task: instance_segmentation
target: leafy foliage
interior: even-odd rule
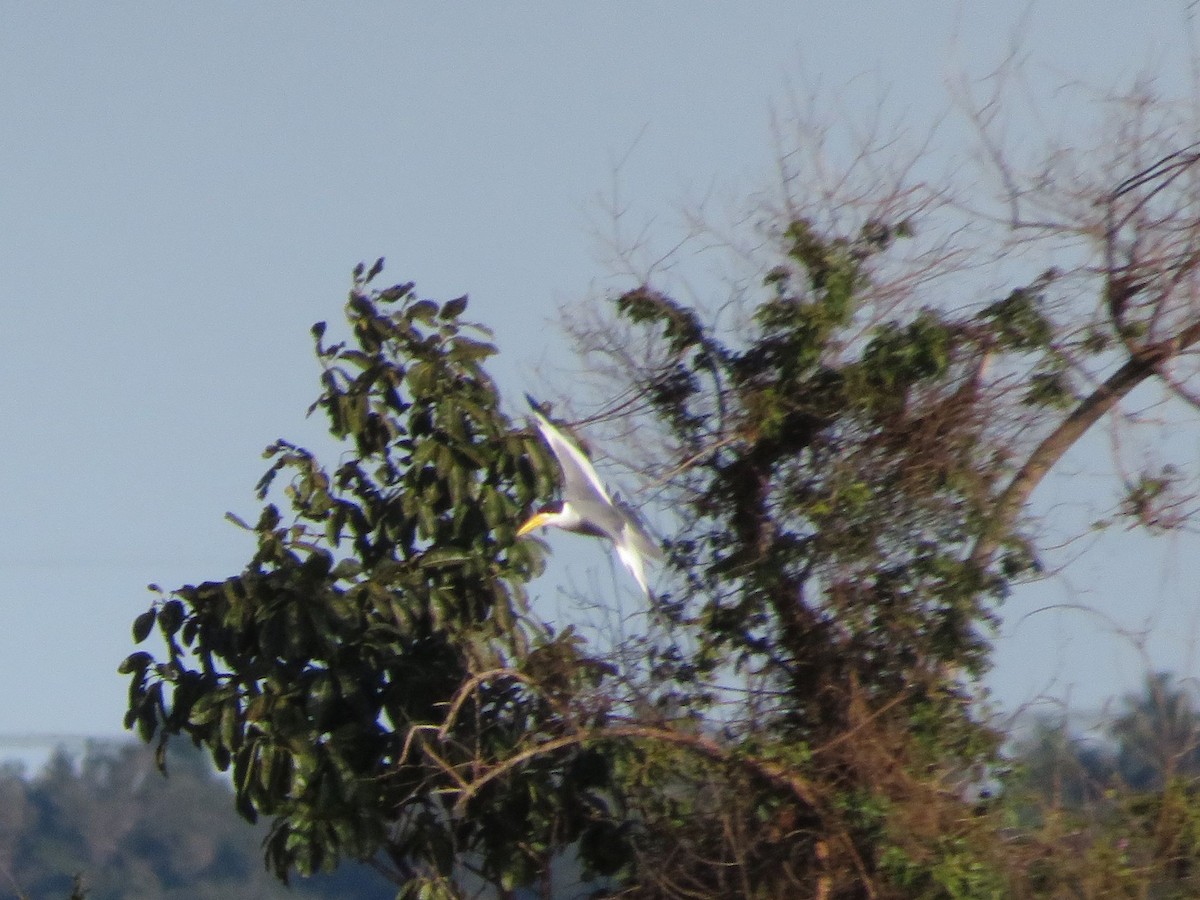
[[[936,307],[894,302],[878,279],[894,246],[914,236],[911,223],[866,218],[856,232],[827,232],[800,216],[778,231],[781,260],[765,275],[761,299],[739,299],[744,327],[728,337],[713,317],[647,284],[618,297],[615,312],[636,330],[607,344],[601,329],[584,333],[582,347],[608,357],[614,395],[643,397],[643,425],[657,430],[668,458],[647,473],[677,517],[671,552],[677,588],[663,605],[677,631],[656,653],[646,693],[721,732],[729,757],[699,772],[675,758],[660,765],[684,783],[669,795],[639,794],[643,872],[655,874],[646,896],[709,895],[799,895],[992,896],[1012,889],[1009,849],[997,841],[1000,812],[970,813],[963,787],[996,764],[996,736],[978,714],[972,682],[987,667],[994,610],[1016,582],[1040,571],[1021,518],[1031,490],[1067,449],[1121,396],[1154,371],[1154,362],[1136,354],[1088,396],[1080,362],[1116,345],[1120,322],[1081,333],[1069,317],[1055,316],[1051,295],[1064,276],[1051,268],[992,303]],[[1131,484],[1122,511],[1152,526],[1180,524],[1176,470]],[[787,821],[786,856],[757,867],[755,860],[777,840],[779,820]],[[681,791],[699,802],[682,826],[675,798]],[[631,366],[629,347],[650,347]],[[1191,328],[1164,351],[1193,341]],[[738,781],[753,770],[758,790]]]
[[[690,656],[662,650],[649,691],[669,695],[674,706],[720,721],[733,760],[756,760],[757,772],[663,760],[654,779],[683,782],[662,806],[648,783],[639,781],[640,815],[649,833],[644,868],[662,875],[655,896],[744,894],[743,877],[769,895],[850,891],[855,880],[923,895],[933,889],[970,897],[994,875],[962,870],[974,838],[940,778],[954,779],[989,757],[995,740],[986,727],[972,719],[961,673],[978,674],[987,663],[989,607],[1032,562],[1027,553],[1006,553],[996,567],[979,566],[970,551],[992,528],[996,481],[1007,471],[985,440],[991,414],[978,377],[988,355],[1049,352],[1050,325],[1038,316],[1033,286],[973,314],[948,315],[924,308],[862,332],[861,313],[873,290],[875,264],[896,242],[912,235],[911,225],[867,221],[856,235],[824,237],[810,221],[796,220],[782,232],[784,259],[765,278],[770,294],[753,308],[751,328],[726,344],[698,310],[644,286],[617,299],[616,312],[661,341],[632,384],[686,463],[671,460],[667,505],[680,512],[671,560],[683,587],[663,606],[697,649]],[[749,787],[775,766],[797,778],[789,795]],[[720,687],[732,679],[748,686],[741,702]],[[917,795],[925,798],[923,820],[910,818]],[[699,808],[679,807],[678,793],[693,797]],[[1021,549],[1020,537],[1008,532],[1002,542]]]
[[[878,326],[853,354],[832,358],[857,325],[855,302],[871,282],[870,265],[901,230],[869,222],[855,239],[820,240],[811,226],[801,221],[788,228],[793,269],[776,268],[767,279],[776,294],[756,307],[754,331],[743,349],[725,345],[700,323],[698,313],[642,288],[617,300],[620,314],[663,335],[662,359],[641,386],[657,414],[695,459],[683,476],[680,496],[694,514],[676,542],[676,566],[690,577],[696,618],[708,632],[713,663],[732,651],[742,669],[775,673],[789,688],[791,716],[813,722],[806,705],[821,692],[810,680],[813,670],[855,669],[859,683],[890,697],[905,684],[928,684],[929,667],[960,666],[979,671],[987,645],[973,624],[986,619],[983,601],[1004,591],[1005,577],[973,570],[964,551],[981,532],[998,469],[980,442],[987,418],[972,381],[985,350],[1003,345],[1014,326],[991,307],[974,317],[949,318],[930,310]],[[691,354],[689,379],[679,377],[678,366]],[[1027,351],[1033,328],[1018,344]]]
[[[252,529],[259,547],[244,571],[229,578],[181,588],[134,622],[134,638],[143,640],[156,623],[168,651],[162,663],[140,650],[123,663],[131,679],[128,723],[146,738],[184,734],[209,751],[220,770],[231,769],[238,808],[246,818],[275,817],[266,846],[268,863],[280,877],[333,867],[341,855],[365,860],[384,852],[395,879],[413,890],[442,883],[473,853],[485,879],[510,886],[531,880],[552,848],[583,835],[603,806],[603,769],[584,780],[563,777],[589,757],[575,746],[536,755],[521,766],[518,778],[493,780],[485,789],[467,791],[469,773],[517,755],[534,740],[551,738],[566,727],[551,691],[536,688],[544,682],[567,694],[599,676],[578,657],[570,633],[554,636],[528,619],[522,585],[539,567],[536,544],[514,541],[519,512],[553,488],[553,469],[533,437],[515,429],[499,409],[497,391],[481,365],[495,350],[483,329],[464,323],[465,297],[442,304],[417,298],[410,283],[370,292],[382,261],[365,274],[359,266],[346,312],[354,342],[325,343],[325,324],[313,327],[324,390],[315,404],[348,450],[332,472],[302,447],[280,440],[266,450],[272,464],[257,488],[265,507]],[[282,478],[287,514],[269,499]]]

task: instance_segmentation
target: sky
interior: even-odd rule
[[[0,7],[0,375],[0,535],[0,734],[119,734],[127,684],[115,669],[131,648],[130,623],[150,602],[147,583],[171,587],[235,574],[250,555],[249,539],[223,519],[227,510],[253,519],[262,448],[279,437],[319,443],[320,428],[304,414],[317,389],[308,328],[317,320],[338,320],[354,263],[385,256],[389,280],[415,280],[426,297],[472,296],[471,317],[494,326],[501,352],[494,372],[507,395],[556,393],[555,375],[574,364],[560,320],[620,282],[604,259],[604,208],[617,184],[633,219],[668,234],[682,205],[700,195],[748,197],[771,181],[775,150],[771,130],[797,84],[816,85],[851,112],[884,95],[899,116],[930,122],[947,106],[947,83],[961,73],[981,77],[1004,58],[1016,33],[1039,92],[1077,80],[1112,88],[1152,70],[1169,89],[1187,84],[1191,26],[1184,2],[1097,0],[921,4],[772,2],[434,3],[209,0],[205,4],[115,2]],[[1017,594],[1006,605],[990,687],[1006,709],[1050,696],[1086,708],[1136,686],[1146,664],[1197,674],[1196,551],[1186,537],[1152,543],[1124,532],[1107,538],[1066,576]],[[611,570],[606,552],[567,536],[550,539],[558,560],[534,590],[544,596]],[[1113,633],[1122,627],[1147,629],[1147,656]]]

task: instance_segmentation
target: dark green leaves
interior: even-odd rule
[[[464,295],[446,302],[443,306],[439,314],[441,318],[449,320],[457,319],[465,310],[468,304],[468,298]]]
[[[1036,406],[1043,406],[1064,409],[1073,405],[1076,401],[1076,395],[1072,388],[1069,374],[1062,368],[1056,367],[1032,373],[1024,399],[1025,404]]]
[[[405,314],[410,321],[419,321],[427,324],[432,322],[437,313],[439,308],[437,304],[432,301],[426,300],[422,300],[408,306]]]
[[[120,674],[127,674],[140,673],[144,672],[153,661],[153,655],[144,651],[137,651],[126,658],[121,664],[118,670]]]
[[[183,604],[177,599],[173,599],[166,602],[159,611],[157,618],[160,629],[165,637],[173,637],[180,627],[184,618],[184,611]]]
[[[678,354],[690,347],[703,343],[703,330],[695,313],[664,295],[644,286],[622,294],[616,301],[617,310],[632,322],[639,324],[654,324],[661,328],[662,334],[673,354]]]
[[[992,588],[961,562],[982,526],[995,454],[980,441],[988,416],[979,380],[989,349],[1004,342],[1006,351],[1049,339],[1035,292],[1018,293],[978,315],[896,306],[896,318],[879,323],[874,281],[884,253],[912,232],[910,224],[870,220],[848,235],[826,233],[811,220],[795,219],[780,234],[782,260],[765,275],[765,297],[742,313],[752,324],[725,346],[699,312],[646,286],[619,298],[616,312],[660,340],[662,363],[630,392],[649,399],[683,458],[675,461],[687,487],[677,496],[683,525],[673,544],[675,561],[693,593],[670,609],[701,634],[695,656],[655,661],[679,686],[679,694],[704,702],[704,675],[722,667],[777,674],[801,736],[824,716],[809,678],[823,678],[835,694],[852,678],[884,697],[916,680],[915,660],[937,659],[968,667],[978,664],[986,644],[973,629]]]
[[[1053,326],[1044,313],[1045,296],[1041,283],[1015,289],[1006,297],[989,305],[980,316],[992,324],[1002,345],[1015,350],[1030,351],[1048,348],[1053,332]]]
[[[133,639],[135,643],[140,643],[147,638],[155,623],[157,618],[157,610],[153,608],[137,616],[133,624],[132,629]]]
[[[218,768],[232,767],[237,809],[247,818],[277,817],[265,852],[279,876],[333,866],[341,855],[370,859],[385,842],[398,864],[449,875],[458,850],[475,853],[498,879],[524,878],[538,867],[510,826],[518,812],[544,847],[573,840],[581,825],[564,814],[562,772],[576,750],[568,745],[515,772],[471,806],[497,827],[475,829],[447,806],[467,777],[526,749],[530,742],[566,726],[531,683],[504,676],[548,638],[528,617],[522,585],[540,566],[538,544],[515,539],[520,514],[554,489],[555,472],[540,444],[501,413],[499,395],[482,366],[497,351],[487,330],[464,321],[465,296],[442,303],[417,297],[410,283],[373,291],[367,286],[382,271],[382,260],[356,269],[346,313],[351,341],[324,345],[325,324],[313,326],[322,392],[310,411],[325,414],[331,435],[341,443],[332,468],[303,447],[281,439],[266,449],[269,467],[255,489],[264,506],[253,525],[231,516],[258,541],[252,560],[236,575],[181,588],[133,621],[134,640],[145,640],[156,625],[166,641],[167,659],[157,664],[150,652],[133,653],[120,667],[131,679],[127,724],[148,739],[159,731],[184,735],[207,749]],[[571,643],[559,642],[553,682],[563,698],[591,676]],[[501,673],[479,682],[476,672]]]
[[[874,410],[890,410],[903,403],[909,389],[918,383],[943,377],[950,367],[953,351],[959,338],[953,327],[944,322],[934,312],[925,310],[907,324],[890,323],[879,328],[863,351],[860,362],[849,369],[848,387],[852,392],[851,401]]]

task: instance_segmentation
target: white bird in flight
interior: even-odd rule
[[[641,525],[633,511],[611,498],[587,457],[542,415],[535,401],[526,395],[535,415],[534,423],[555,457],[562,473],[562,499],[542,507],[518,529],[517,536],[522,536],[541,526],[555,527],[571,532],[605,538],[611,541],[619,559],[629,571],[647,596],[651,596],[644,570],[644,558],[662,558],[661,550]]]

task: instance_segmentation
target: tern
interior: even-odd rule
[[[518,529],[517,535],[522,536],[539,527],[556,527],[570,532],[604,538],[612,542],[616,554],[647,596],[651,596],[644,570],[644,558],[661,558],[662,552],[640,523],[632,510],[611,498],[587,457],[542,414],[535,401],[526,395],[535,415],[534,423],[556,459],[562,474],[562,499],[542,507]]]

